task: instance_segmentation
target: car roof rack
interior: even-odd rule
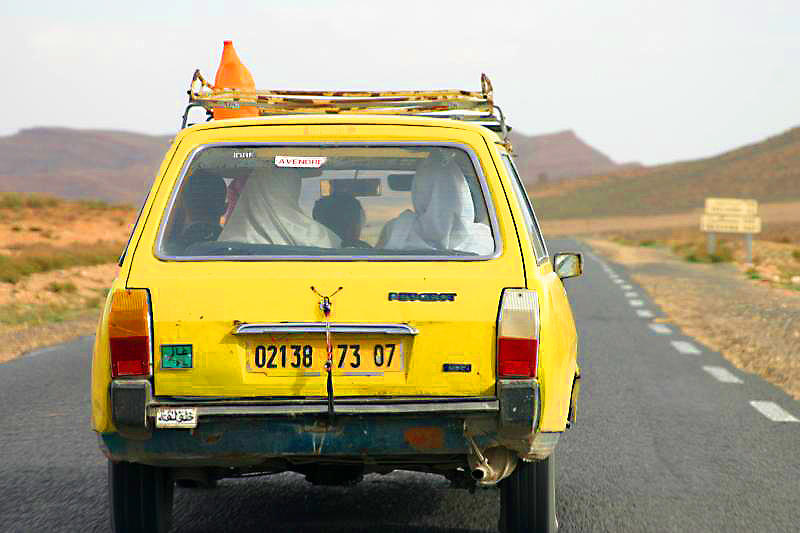
[[[189,101],[182,118],[182,129],[187,126],[189,110],[199,106],[207,111],[207,120],[212,120],[214,109],[229,109],[256,108],[259,116],[319,114],[360,114],[411,115],[464,121],[484,126],[500,134],[507,148],[511,149],[509,135],[510,129],[500,108],[494,104],[492,83],[485,74],[481,74],[481,92],[458,90],[370,91],[359,90],[341,91],[261,90],[215,88],[196,70],[193,76],[188,93]]]

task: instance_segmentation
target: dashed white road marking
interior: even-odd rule
[[[633,307],[640,307],[644,305],[644,304],[643,300],[637,299],[632,299],[627,302]]]
[[[671,341],[672,346],[678,351],[684,354],[694,355],[698,355],[702,353],[698,348],[691,343],[686,341]]]
[[[619,278],[613,279],[612,277],[612,281],[615,283],[620,284],[624,283],[624,280],[623,280]]]
[[[717,380],[724,383],[731,383],[740,384],[744,382],[732,373],[726,369],[722,367],[712,366],[703,366],[702,369],[708,373]]]
[[[655,315],[649,310],[645,309],[639,309],[635,311],[639,317],[646,318],[651,318]]]
[[[653,323],[655,324],[649,324],[650,329],[659,334],[666,335],[671,334],[672,332],[671,328],[663,324]]]
[[[750,401],[750,404],[759,412],[771,420],[777,422],[800,422],[800,420],[773,402],[765,401]]]
[[[628,291],[630,292],[625,292],[625,297],[630,298],[636,298],[639,296],[637,292],[633,291]]]
[[[622,284],[620,288],[624,290],[630,290],[633,288],[632,285],[628,284]]]

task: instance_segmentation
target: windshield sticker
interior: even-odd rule
[[[302,168],[320,168],[326,161],[327,157],[308,157],[288,156],[276,155],[274,162],[277,167]]]

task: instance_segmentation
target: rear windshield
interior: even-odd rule
[[[161,229],[157,253],[161,258],[190,259],[358,257],[486,258],[495,255],[496,245],[483,185],[467,150],[448,146],[352,146],[298,145],[276,146],[228,145],[205,148],[196,154],[176,188]]]

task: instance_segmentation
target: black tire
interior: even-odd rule
[[[178,488],[190,490],[212,490],[217,488],[217,479],[210,479],[202,481],[191,479],[179,479],[175,481],[175,484]]]
[[[127,462],[116,462],[109,461],[108,476],[112,531],[116,533],[142,533],[146,532],[167,533],[171,526],[174,485],[169,469]]]
[[[508,477],[500,482],[500,530],[504,533],[548,533],[555,532],[557,528],[555,512],[555,458],[551,455],[548,459],[530,462],[519,461],[513,473]]]

